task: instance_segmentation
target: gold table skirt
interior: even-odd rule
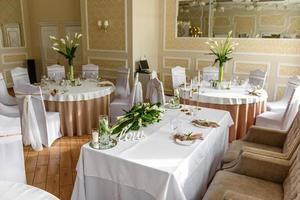
[[[110,95],[107,95],[100,98],[92,99],[91,100],[62,102],[58,101],[45,101],[45,106],[47,111],[52,112],[59,112],[61,120],[61,132],[63,136],[79,136],[91,133],[92,129],[98,127],[98,119],[99,115],[109,115],[109,111]]]
[[[230,127],[229,136],[229,141],[231,142],[235,140],[243,138],[247,133],[248,129],[253,125],[255,124],[255,120],[258,115],[266,111],[266,102],[264,101],[248,104],[240,104],[232,105],[204,103],[188,99],[181,99],[181,102],[185,104],[192,105],[198,105],[196,106],[211,108],[229,111],[231,115],[234,122],[234,126]]]

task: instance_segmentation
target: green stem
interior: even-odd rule
[[[73,60],[71,59],[68,60],[69,67],[69,71],[70,77],[69,76],[70,81],[74,81],[74,71]]]
[[[224,66],[223,68],[224,63],[219,63],[219,75],[218,80],[220,84],[223,80]]]

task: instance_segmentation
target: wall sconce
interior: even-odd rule
[[[106,32],[107,32],[109,25],[109,21],[107,20],[101,21],[103,20],[99,20],[98,19],[97,24],[98,27]]]

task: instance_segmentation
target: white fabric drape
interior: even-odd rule
[[[96,79],[97,76],[99,76],[99,66],[94,64],[85,64],[87,65],[83,65],[82,68],[82,73],[84,73],[85,78],[92,79]]]
[[[47,71],[48,77],[49,77],[55,80],[55,81],[59,81],[66,77],[65,71],[65,67],[60,65],[54,64],[56,65],[47,66]]]
[[[185,68],[178,66],[175,67],[171,69],[172,77],[172,81],[173,89],[175,89],[179,87],[181,85],[185,83],[186,83],[186,73]]]
[[[129,80],[130,70],[129,68],[124,68],[126,67],[118,69],[118,73],[116,83],[116,87],[115,94],[116,98],[128,98],[128,97],[130,94]]]
[[[16,68],[12,70],[11,69],[11,74],[14,85],[14,86],[18,86],[26,84],[30,84],[29,76],[26,68],[16,67],[18,68]]]
[[[34,108],[31,100],[31,96],[27,94],[24,98],[23,103],[23,111],[21,119],[22,123],[23,143],[26,145],[31,145],[31,146],[34,150],[39,151],[43,150],[43,148],[41,138],[41,134],[38,125],[37,119],[35,115]]]
[[[165,99],[163,83],[162,82],[157,79],[159,78],[154,78],[149,81],[147,87],[146,99],[149,99],[151,103],[160,103],[161,105],[165,105]]]
[[[208,82],[212,80],[217,80],[218,78],[219,69],[216,67],[208,66],[210,67],[207,67],[203,68],[202,73],[203,71],[203,80]]]
[[[253,70],[255,71],[251,71],[249,77],[249,84],[253,86],[261,86],[259,87],[264,88],[267,74],[266,72],[259,70]]]
[[[0,102],[5,105],[9,106],[13,106],[17,105],[16,99],[8,94],[7,87],[2,73],[0,73]]]

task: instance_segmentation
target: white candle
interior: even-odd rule
[[[186,90],[186,82],[184,82],[184,90]]]
[[[191,91],[193,87],[193,82],[191,78],[190,85]]]
[[[93,131],[92,134],[92,139],[93,143],[98,143],[99,141],[99,135],[98,131]]]
[[[198,70],[198,83],[200,83],[200,77],[201,79],[200,74],[200,70]]]

